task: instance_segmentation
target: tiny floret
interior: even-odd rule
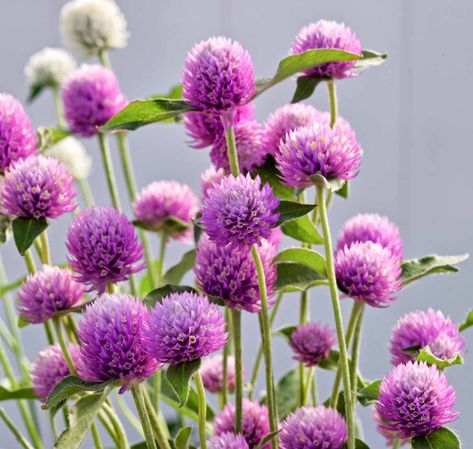
[[[220,393],[223,389],[223,364],[224,360],[222,354],[217,354],[204,359],[200,369],[202,379],[205,389],[212,393]],[[229,392],[233,391],[235,387],[235,360],[233,356],[227,356],[227,387]]]

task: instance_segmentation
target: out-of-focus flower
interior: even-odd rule
[[[225,176],[224,169],[216,169],[212,166],[205,170],[201,176],[200,185],[201,185],[202,197],[205,198],[207,194],[211,187],[220,182]]]
[[[210,438],[208,442],[208,449],[250,449],[245,439],[242,435],[229,432],[227,432],[220,435],[215,435]]]
[[[203,383],[205,388],[212,393],[220,393],[223,389],[223,357],[221,354],[217,354],[204,359],[200,369]],[[227,361],[227,385],[228,391],[232,392],[235,387],[235,360],[233,356],[228,356]]]

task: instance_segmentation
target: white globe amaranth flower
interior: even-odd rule
[[[92,160],[82,143],[77,139],[73,137],[67,137],[48,148],[44,152],[44,154],[52,157],[64,163],[75,179],[80,180],[87,178],[90,174],[91,170]]]
[[[125,17],[117,5],[113,0],[71,0],[62,7],[60,18],[60,28],[64,41],[86,57],[95,55],[101,51],[107,49],[122,48],[126,46],[128,39],[127,23]]]

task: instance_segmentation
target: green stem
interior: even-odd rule
[[[99,60],[101,64],[102,65],[107,68],[111,68],[111,64],[107,49],[102,48],[102,49],[99,50],[98,55]]]
[[[315,406],[316,406],[318,401],[317,384],[317,373],[315,367],[314,370],[312,380],[312,386],[311,391],[312,395],[312,405]]]
[[[94,203],[94,199],[88,182],[87,179],[78,179],[77,182],[81,191],[84,201],[87,207],[91,207]]]
[[[300,304],[300,316],[299,323],[303,324],[307,322],[309,317],[308,296],[307,289],[301,293]],[[298,367],[299,377],[299,402],[300,406],[304,405],[306,401],[305,396],[306,394],[305,389],[305,368],[303,363],[299,363]]]
[[[129,449],[129,445],[125,431],[121,422],[119,418],[116,414],[112,407],[106,403],[102,406],[104,411],[110,420],[113,426],[117,440],[118,449]]]
[[[351,364],[351,374],[350,381],[352,389],[352,402],[354,409],[353,413],[355,413],[356,405],[356,399],[358,388],[358,378],[357,373],[360,353],[361,339],[362,330],[363,314],[364,307],[362,306],[357,322],[355,329],[354,336],[352,351]]]
[[[399,449],[401,446],[401,440],[397,439],[395,440],[394,440],[392,445],[392,449]]]
[[[29,273],[31,274],[35,272],[36,270],[36,266],[31,250],[27,250],[25,253],[24,257],[27,267]]]
[[[143,429],[145,437],[146,444],[148,449],[157,449],[150,420],[144,399],[143,394],[142,388],[141,384],[137,384],[133,386],[132,385],[131,390],[133,397],[140,419]]]
[[[56,86],[52,88],[52,92],[55,109],[57,121],[59,126],[63,128],[64,128],[68,127],[64,119],[64,115],[62,101],[60,93],[60,90],[59,86]]]
[[[206,438],[206,411],[207,407],[205,391],[201,376],[198,370],[195,375],[195,381],[198,397],[199,423],[199,433],[200,445],[201,449],[207,449]]]
[[[228,341],[223,350],[223,366],[222,379],[223,377],[222,385],[222,389],[220,397],[221,399],[220,404],[221,410],[227,404],[228,400],[228,359],[230,351],[230,347]],[[225,320],[227,324],[227,330],[231,319],[230,314],[228,307],[225,307]]]
[[[117,186],[114,173],[112,161],[108,144],[108,140],[106,136],[101,133],[97,134],[101,151],[102,158],[104,166],[106,178],[110,195],[112,202],[113,207],[120,210],[120,204]]]
[[[229,161],[230,169],[232,175],[236,177],[240,173],[238,157],[235,138],[234,130],[232,124],[227,124],[225,119],[224,122],[226,143],[227,147],[227,153]]]
[[[33,447],[20,432],[16,427],[14,423],[10,420],[4,409],[0,407],[0,417],[4,422],[9,429],[13,434],[21,446],[25,449],[33,449]]]
[[[328,80],[327,83],[329,97],[330,107],[330,127],[333,128],[337,118],[337,99],[335,83],[333,80]]]
[[[156,412],[146,391],[143,389],[144,398],[146,406],[149,416],[152,429],[155,437],[158,442],[160,449],[171,449],[168,441],[169,433],[165,421],[160,421],[160,415],[156,414]]]
[[[304,383],[303,388],[303,393],[301,406],[303,406],[307,405],[309,394],[311,388],[314,369],[313,367],[312,367],[307,370],[307,377]]]
[[[123,415],[128,421],[134,429],[144,437],[143,428],[142,430],[141,424],[129,407],[125,400],[123,399],[122,395],[117,395],[116,400],[117,404]]]
[[[103,449],[103,446],[101,442],[99,433],[97,427],[95,423],[92,423],[91,428],[92,437],[94,442],[95,448],[98,449]]]
[[[234,346],[235,368],[235,425],[236,433],[242,433],[242,412],[243,390],[243,373],[242,352],[241,329],[241,311],[235,309],[231,309],[232,319],[233,342]]]
[[[161,286],[163,282],[164,270],[164,266],[166,246],[168,238],[168,234],[165,230],[161,230],[160,235],[160,242],[158,259],[157,282],[157,286],[159,287]]]
[[[56,317],[53,319],[53,323],[57,336],[59,344],[62,350],[67,363],[71,373],[72,374],[77,376],[77,372],[73,360],[66,342],[62,330],[60,318]]]
[[[49,244],[46,230],[45,230],[41,233],[40,237],[41,245],[41,260],[42,264],[49,265],[51,265],[51,260],[50,255]]]
[[[119,442],[112,424],[107,416],[103,410],[101,410],[97,415],[97,417],[100,422],[112,439],[118,449],[122,449],[119,444]]]
[[[51,325],[49,321],[45,321],[47,322],[44,322],[44,326],[47,340],[49,345],[50,345],[54,344],[54,340],[53,331]]]

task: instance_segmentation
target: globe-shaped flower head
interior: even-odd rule
[[[2,93],[0,93],[0,175],[4,173],[11,163],[17,160],[26,158],[36,151],[36,133],[29,117],[20,102],[10,95]]]
[[[207,195],[208,191],[216,184],[217,184],[225,177],[225,173],[223,169],[216,170],[213,166],[211,166],[203,172],[200,179],[200,183],[202,195],[204,199]]]
[[[103,294],[91,305],[87,306],[82,319],[79,324],[78,336],[81,344],[80,355],[82,374],[82,378],[92,381],[120,380],[124,381],[121,392],[125,391],[131,385],[141,382],[154,373],[157,367],[157,362],[147,351],[144,339],[144,328],[148,313],[145,305],[134,297],[124,294]]]
[[[249,248],[253,244],[260,244],[262,239],[266,239],[270,236],[272,228],[276,226],[279,216],[277,209],[279,205],[279,200],[274,194],[270,186],[266,183],[261,189],[261,181],[259,177],[253,179],[249,175],[228,176],[210,190],[203,203],[201,222],[209,238],[218,245],[225,246],[229,244],[233,247]]]
[[[395,327],[391,338],[390,351],[392,355],[392,363],[395,365],[416,359],[413,355],[403,351],[409,348],[418,347],[421,349],[428,347],[435,356],[441,359],[451,359],[458,355],[463,355],[465,351],[465,339],[459,334],[458,326],[453,323],[450,318],[444,316],[442,312],[430,309],[426,312],[422,311],[417,311],[406,314],[399,320]]]
[[[110,69],[97,65],[89,65],[83,64],[80,68],[73,72],[67,79],[62,89],[62,96],[65,112],[65,117],[72,132],[85,137],[89,137],[97,133],[97,127],[101,126],[107,122],[111,117],[125,107],[126,101],[121,92],[116,76]]]
[[[286,418],[282,425],[282,430],[280,434],[281,445],[281,449],[341,449],[344,444],[347,440],[347,426],[342,416],[334,409],[320,405],[316,407],[303,407],[298,409]]]
[[[449,384],[446,376],[434,366],[429,366],[424,363],[408,362],[396,366],[381,383],[378,401],[376,408],[382,420],[380,427],[381,431],[386,430],[394,437],[400,439],[410,438],[429,434],[440,427],[456,419],[459,414],[453,410],[455,399],[455,391]]]
[[[5,174],[0,190],[0,194],[3,211],[8,215],[26,218],[56,218],[75,209],[77,205],[74,201],[76,194],[73,177],[62,162],[50,157],[40,155],[19,160],[10,167]]]
[[[250,55],[238,42],[222,37],[213,37],[197,44],[187,56],[183,76],[183,97],[191,106],[200,110],[223,113],[227,110],[232,110],[250,101],[255,91],[255,85],[253,65]]]
[[[175,181],[157,181],[150,184],[143,189],[137,197],[133,204],[134,214],[137,219],[156,231],[165,230],[171,237],[182,240],[188,240],[192,235],[192,220],[196,215],[198,211],[198,198],[187,185],[181,184]],[[178,225],[169,221],[174,218],[178,219],[181,223]]]
[[[373,307],[384,307],[396,299],[393,295],[401,289],[402,285],[401,278],[401,267],[399,259],[391,254],[391,250],[369,241],[354,243],[350,247],[346,246],[341,250],[336,252],[334,260],[337,282],[340,289],[349,296],[357,301],[364,302]]]
[[[362,50],[360,42],[351,29],[342,23],[338,23],[334,21],[321,20],[315,23],[311,23],[300,30],[291,46],[290,53],[295,54],[302,53],[308,50],[317,49],[337,49],[361,55]],[[304,71],[308,75],[340,79],[353,76],[352,69],[357,61],[343,61],[323,64]]]
[[[335,333],[329,326],[325,326],[317,323],[306,323],[298,326],[296,330],[291,334],[290,345],[295,355],[294,358],[308,367],[315,366],[328,357],[332,348],[335,343],[336,339]]]
[[[216,435],[211,437],[208,442],[208,449],[250,449],[245,439],[242,435],[229,432],[227,432],[218,436]]]
[[[280,142],[279,149],[275,156],[278,168],[285,184],[297,188],[305,188],[314,185],[313,175],[322,175],[328,180],[350,180],[357,176],[360,167],[362,151],[353,133],[348,131],[344,126],[336,126],[332,129],[327,123],[317,122],[312,125],[295,129],[287,134],[284,140]]]
[[[223,389],[223,357],[221,354],[217,354],[204,359],[200,369],[204,388],[212,393],[220,393]],[[233,356],[229,356],[227,359],[227,385],[228,391],[232,392],[235,387],[235,360]]]
[[[131,274],[138,272],[144,267],[142,262],[143,252],[134,228],[125,215],[110,207],[96,206],[84,210],[74,219],[69,228],[66,245],[70,253],[68,260],[73,270],[77,273],[75,277],[79,281],[96,289],[101,293],[105,291],[107,284],[127,280]]]
[[[145,332],[145,337],[148,351],[160,362],[175,365],[185,362],[190,362],[222,349],[226,345],[227,335],[225,331],[225,320],[217,305],[211,304],[206,296],[188,292],[171,294],[163,299],[162,303],[158,302],[150,312]]]
[[[43,323],[60,312],[71,308],[78,304],[84,293],[84,287],[80,284],[74,281],[71,270],[45,265],[43,265],[41,269],[28,276],[26,283],[21,286],[18,292],[18,297],[17,310],[24,320],[31,323]]]

